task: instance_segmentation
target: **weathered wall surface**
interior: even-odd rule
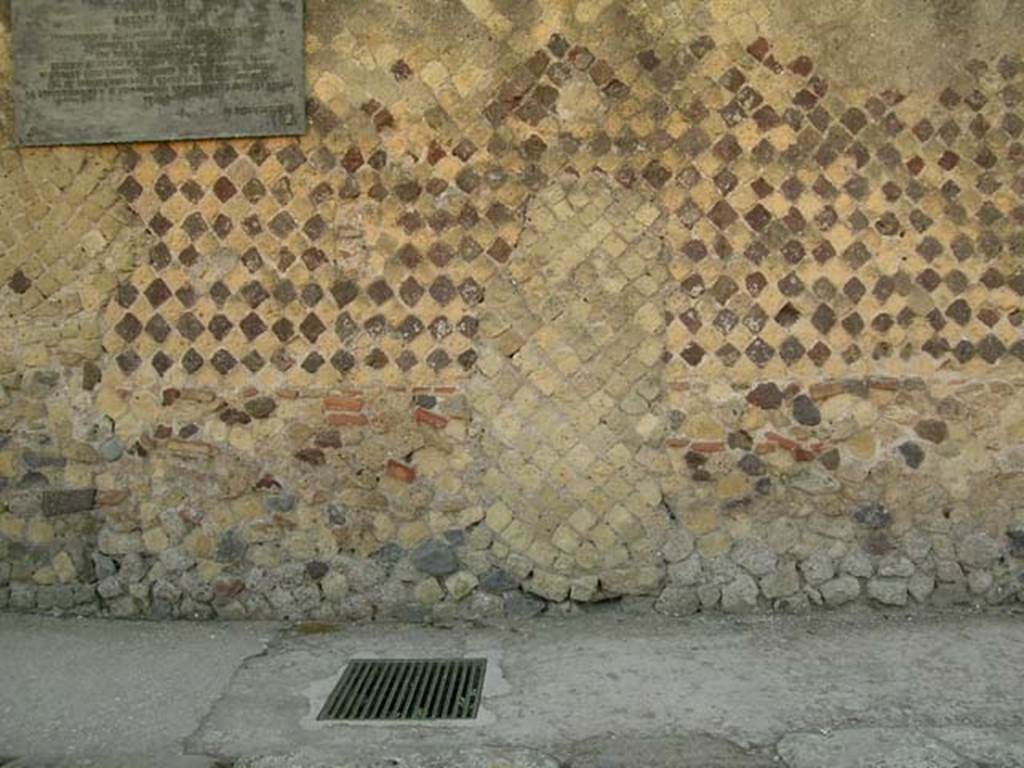
[[[1021,3],[857,2],[524,2],[340,3],[306,3],[310,131],[304,138],[55,149],[11,149],[10,36],[0,33],[0,493],[0,608],[132,615],[435,619],[513,615],[628,596],[670,613],[873,602],[1004,603],[1024,596],[1024,74]]]

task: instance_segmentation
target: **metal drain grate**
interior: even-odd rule
[[[371,660],[355,659],[349,663],[318,716],[318,720],[415,720],[474,719],[478,712],[486,669],[486,659],[421,659]]]

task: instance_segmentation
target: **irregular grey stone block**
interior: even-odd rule
[[[854,513],[854,519],[863,525],[870,528],[882,528],[887,527],[892,524],[892,519],[891,515],[881,503],[871,503],[858,508]]]
[[[96,505],[96,489],[91,488],[87,489],[44,490],[41,494],[41,507],[44,515],[51,516],[84,512],[94,509]]]
[[[794,398],[792,406],[793,414],[794,419],[800,424],[807,426],[817,426],[821,421],[821,413],[817,406],[811,398],[806,395],[801,394]]]
[[[717,605],[721,597],[721,588],[713,584],[708,584],[697,587],[697,593],[703,608],[712,608]]]
[[[437,539],[431,539],[419,545],[411,554],[411,559],[415,567],[421,572],[434,576],[446,576],[458,570],[458,561],[452,548],[446,543]]]
[[[880,560],[878,564],[878,574],[883,577],[892,577],[907,578],[914,574],[915,569],[913,563],[908,559],[904,557],[896,555],[887,555]]]
[[[26,468],[33,470],[49,468],[62,468],[66,466],[67,462],[66,458],[58,455],[44,454],[29,450],[22,454],[22,460]]]
[[[122,593],[122,586],[115,576],[111,576],[101,580],[97,586],[97,592],[99,596],[106,600],[110,600],[116,597]]]
[[[966,583],[961,581],[957,583],[939,583],[930,597],[930,602],[937,606],[965,605],[973,601],[967,589]]]
[[[950,560],[941,560],[936,563],[936,567],[935,571],[937,580],[941,582],[956,583],[962,582],[964,577],[963,570],[958,562]]]
[[[664,589],[654,605],[655,611],[670,616],[686,616],[697,612],[702,605],[696,589],[675,584],[671,584]]]
[[[517,589],[519,585],[518,579],[512,574],[502,569],[495,569],[482,578],[480,582],[480,589],[493,593],[501,593]]]
[[[835,565],[833,560],[826,551],[818,550],[813,552],[805,559],[800,563],[800,569],[803,574],[805,579],[811,584],[818,585],[834,577],[835,573]]]
[[[887,605],[902,606],[907,604],[907,583],[904,579],[884,578],[875,578],[868,582],[867,591],[869,596],[878,602]]]
[[[857,578],[849,575],[843,575],[824,583],[818,588],[826,604],[832,608],[854,600],[860,595],[861,587]]]
[[[763,576],[769,574],[775,569],[777,561],[777,554],[764,542],[757,539],[746,539],[737,543],[733,548],[730,555],[732,560],[751,574],[757,576]]]
[[[109,462],[114,462],[121,458],[124,452],[124,447],[120,440],[116,438],[110,438],[102,443],[97,450],[100,456],[105,460]]]
[[[775,572],[763,577],[760,581],[761,590],[765,597],[772,600],[792,595],[800,589],[800,577],[793,562],[785,562]]]
[[[504,600],[504,607],[506,616],[515,619],[524,619],[533,617],[544,611],[546,607],[546,602],[540,599],[526,594],[518,590],[506,593]]]
[[[978,595],[985,594],[992,586],[994,579],[990,571],[984,570],[972,570],[968,577],[968,588],[971,593]]]
[[[286,513],[292,511],[296,505],[297,499],[295,495],[290,493],[272,493],[265,496],[263,500],[265,508],[270,512],[279,513]]]
[[[915,600],[919,602],[924,602],[935,591],[935,580],[932,575],[918,571],[908,580],[908,590]]]
[[[960,562],[966,565],[979,568],[985,568],[990,566],[1000,557],[1000,544],[988,534],[983,532],[969,534],[957,543],[956,548],[957,556]]]
[[[928,535],[922,531],[915,529],[907,533],[902,542],[903,549],[907,556],[915,563],[920,563],[928,557],[932,549],[932,544]]]
[[[698,584],[702,579],[702,561],[699,554],[694,554],[680,562],[674,563],[668,566],[668,577],[670,582],[681,586],[692,586]]]
[[[36,604],[36,587],[31,585],[19,584],[15,584],[10,587],[9,605],[12,609],[19,610],[28,610],[34,608]]]
[[[749,575],[741,574],[722,589],[722,607],[726,612],[735,613],[750,611],[757,607],[758,589],[757,585]]]
[[[227,532],[223,535],[218,543],[216,551],[216,560],[220,562],[239,562],[244,558],[248,548],[247,544],[236,531],[232,531]]]
[[[137,533],[123,533],[105,529],[99,535],[97,544],[100,552],[110,555],[117,555],[139,553],[144,550],[141,534]]]
[[[1024,558],[1024,527],[1020,527],[1011,529],[1007,531],[1007,537],[1010,545],[1009,550],[1012,557]]]
[[[246,412],[255,419],[265,419],[270,417],[276,409],[277,405],[273,398],[265,396],[261,396],[248,401],[244,405]]]

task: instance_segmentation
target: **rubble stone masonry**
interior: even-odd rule
[[[12,148],[11,41],[3,18],[0,57],[0,609],[152,617],[456,620],[524,617],[618,599],[677,616],[702,611],[798,610],[864,601],[885,606],[999,604],[1024,600],[1024,70],[1021,4],[835,0],[823,3],[660,0],[307,1],[308,132],[303,138],[45,149]]]

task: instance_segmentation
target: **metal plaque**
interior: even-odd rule
[[[300,134],[306,130],[303,58],[303,0],[12,0],[15,65],[15,109],[17,142],[23,145],[82,144],[198,138]]]

